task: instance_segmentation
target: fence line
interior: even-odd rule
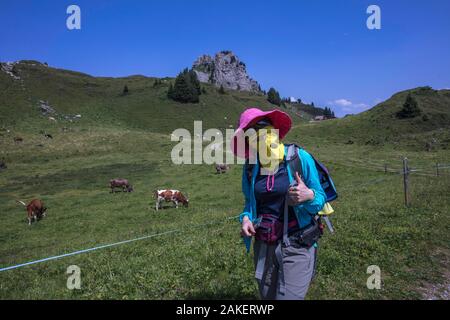
[[[352,190],[357,187],[362,187],[371,185],[379,183],[394,177],[395,176],[388,176],[390,177],[386,177],[378,178],[370,180],[367,182],[360,183],[356,185],[352,185],[352,186],[346,188],[342,188],[338,189],[338,192],[346,191],[348,190]]]
[[[403,170],[394,170],[389,168],[385,162],[384,167],[384,174],[391,173],[403,176],[403,182],[405,205],[407,207],[409,207],[411,202],[410,187],[410,181],[409,177],[411,174],[430,177],[449,176],[446,174],[442,174],[441,170],[447,170],[450,166],[446,164],[442,164],[436,163],[434,168],[437,173],[433,174],[426,172],[430,168],[410,168],[408,164],[408,159],[405,157],[402,161]],[[365,186],[381,182],[388,178],[379,178],[368,182],[349,187],[350,188],[339,189],[344,191],[358,187]],[[354,166],[343,164],[352,167],[357,167],[363,169],[380,172],[381,168],[377,167],[375,169],[373,164],[372,167]]]
[[[403,168],[396,168],[388,167],[385,163],[384,167],[380,165],[381,166],[378,166],[374,164],[370,164],[370,166],[354,165],[342,163],[338,164],[341,165],[346,166],[352,168],[365,169],[378,172],[392,173],[396,173],[403,174]],[[428,171],[426,170],[438,172],[437,176],[438,174],[439,176],[439,170],[443,169],[444,170],[448,169],[450,168],[450,164],[436,164],[436,166],[432,167],[420,167],[416,168],[412,167],[408,167],[408,173],[411,173],[423,171]]]
[[[440,173],[438,177],[436,174],[429,173],[425,173],[421,172],[416,173],[412,172],[416,175],[425,176],[430,177],[437,178],[445,176],[449,176],[449,174],[446,174]]]
[[[384,172],[384,168],[382,171],[379,167],[372,167],[357,165],[355,167],[355,165],[339,163],[339,165],[341,165],[352,168],[364,169],[379,172]],[[400,172],[400,169],[397,170],[391,169],[389,167],[388,172],[396,173]]]
[[[406,174],[404,172],[390,171],[388,172],[391,173],[395,173],[395,175],[391,175],[391,176],[373,179],[366,182],[360,183],[356,185],[353,185],[349,187],[345,188],[340,188],[338,191],[340,192],[350,190],[355,188],[358,187],[366,186],[379,183],[389,179],[397,175],[402,175]],[[423,173],[416,173],[418,171],[422,171],[420,170],[415,170],[417,169],[411,170],[411,168],[408,172],[408,174],[414,173],[414,174],[419,175],[425,176],[436,177],[436,175]],[[370,168],[365,168],[368,169]]]

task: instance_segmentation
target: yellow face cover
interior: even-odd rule
[[[279,137],[277,131],[271,125],[266,127],[258,130],[256,134],[249,139],[249,145],[253,150],[257,150],[260,162],[263,167],[268,170],[273,171],[278,167],[279,163],[283,160],[285,152],[284,145],[279,141]]]

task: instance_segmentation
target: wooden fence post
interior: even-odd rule
[[[409,186],[409,176],[408,159],[405,157],[403,160],[403,169],[404,187],[405,205],[405,206],[409,207],[410,203]]]
[[[439,176],[439,163],[436,163],[436,176]]]

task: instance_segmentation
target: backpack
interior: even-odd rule
[[[336,188],[332,179],[326,166],[317,160],[314,156],[310,154],[314,161],[317,170],[319,175],[319,180],[323,190],[324,190],[326,196],[324,208],[317,214],[324,219],[331,233],[334,233],[334,229],[328,216],[332,214],[334,211],[329,202],[336,200],[338,196]],[[303,179],[302,166],[301,161],[298,154],[297,150],[302,148],[294,144],[288,146],[288,156],[289,160],[287,162],[292,172],[299,172]]]
[[[319,179],[322,187],[326,195],[326,203],[331,202],[337,199],[338,195],[333,181],[326,166],[320,162],[311,154],[310,154],[314,161],[317,170],[319,174]],[[288,151],[287,155],[290,160],[285,162],[290,166],[292,172],[299,172],[303,178],[301,161],[298,155],[297,149],[304,149],[294,144],[288,146]],[[249,164],[247,159],[246,168],[246,174],[248,181],[251,181],[251,177],[253,166]]]

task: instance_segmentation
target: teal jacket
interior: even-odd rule
[[[302,178],[307,187],[314,191],[314,198],[311,200],[300,204],[294,207],[294,210],[300,229],[310,224],[314,215],[318,213],[324,206],[326,197],[320,183],[319,176],[313,158],[309,153],[298,147],[298,153],[302,166]],[[257,160],[255,165],[254,165],[252,170],[251,181],[248,181],[246,172],[248,163],[243,166],[242,185],[242,189],[245,199],[245,204],[243,212],[239,215],[239,220],[242,224],[243,217],[247,216],[252,222],[257,218],[256,205],[256,201],[254,191],[255,180],[259,170],[259,165]],[[251,237],[244,237],[244,242],[246,246],[247,252],[249,252],[252,239]],[[295,180],[295,173],[291,172],[291,168],[287,167],[290,184]],[[289,154],[287,151],[289,145],[285,145],[285,155]]]

